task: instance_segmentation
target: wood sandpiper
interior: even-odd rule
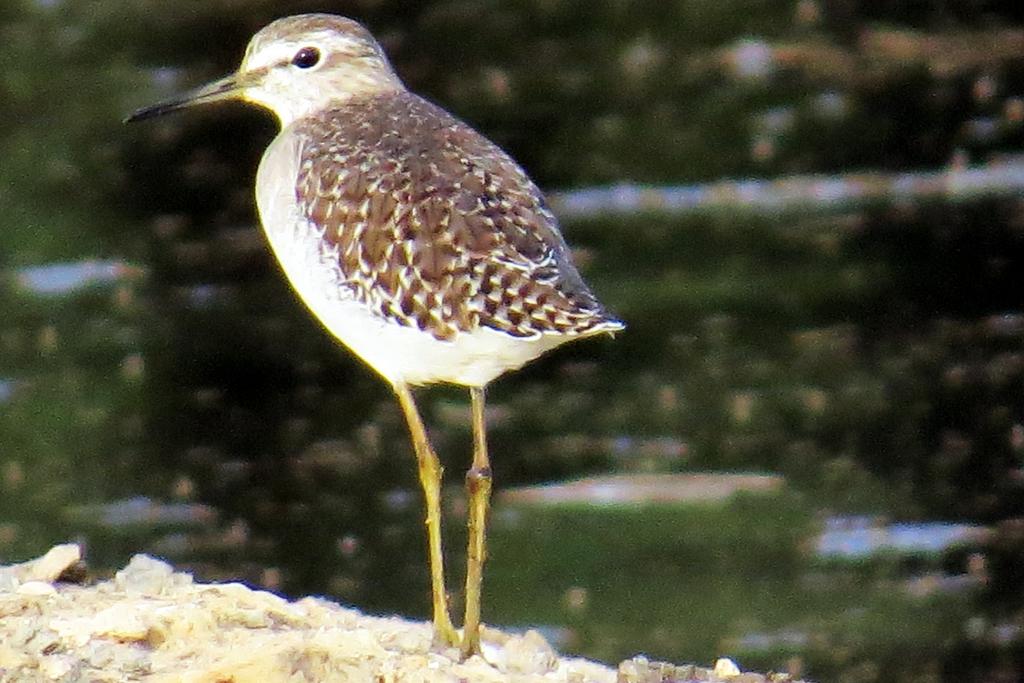
[[[583,282],[540,190],[505,152],[451,114],[406,89],[373,36],[356,21],[332,15],[314,14],[278,19],[253,36],[237,72],[178,98],[135,111],[127,120],[137,121],[194,105],[236,98],[267,108],[279,118],[282,130],[263,155],[256,181],[257,206],[267,238],[293,288],[326,329],[391,384],[408,423],[425,498],[435,643],[460,647],[464,657],[480,652],[480,595],[491,484],[484,420],[485,387],[495,378],[568,341],[623,329],[623,324],[608,313]],[[415,405],[410,387],[449,382],[470,389],[474,453],[466,478],[468,505],[468,552],[463,635],[461,639],[449,616],[441,544],[440,493],[442,470]]]

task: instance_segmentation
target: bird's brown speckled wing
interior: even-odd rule
[[[343,103],[297,124],[302,143],[297,193],[299,210],[322,230],[332,258],[337,258],[344,288],[380,316],[430,332],[438,339],[449,339],[483,325],[524,339],[546,333],[573,335],[622,328],[590,292],[569,260],[568,250],[538,189],[511,158],[489,141],[441,109],[406,91]]]

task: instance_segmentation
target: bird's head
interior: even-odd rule
[[[259,31],[250,41],[239,69],[232,74],[180,96],[134,112],[125,120],[137,121],[191,106],[228,99],[239,99],[262,106],[274,112],[284,125],[327,106],[333,101],[404,89],[377,41],[360,23],[347,18],[324,14],[305,14],[277,20]]]

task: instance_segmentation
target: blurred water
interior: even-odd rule
[[[1015,680],[1022,660],[1024,365],[1020,263],[1024,254],[1024,205],[1010,180],[1024,140],[1023,17],[1013,8],[973,15],[946,4],[929,12],[898,4],[801,3],[665,3],[638,11],[618,2],[570,3],[354,3],[349,7],[380,34],[409,84],[461,114],[511,150],[545,187],[564,188],[565,231],[589,282],[630,327],[623,336],[571,346],[494,385],[489,397],[497,488],[484,619],[508,627],[542,626],[564,649],[610,660],[632,654],[708,663],[725,654],[749,668],[802,671],[819,680]],[[251,176],[273,129],[267,118],[234,106],[127,129],[118,122],[127,110],[232,68],[250,34],[282,8],[267,1],[245,16],[217,1],[187,14],[171,5],[69,1],[0,7],[0,154],[0,559],[21,559],[69,537],[83,541],[97,570],[122,565],[134,551],[156,552],[208,579],[240,578],[292,594],[325,593],[367,609],[426,616],[428,585],[413,460],[400,414],[385,385],[331,342],[293,298],[254,227]],[[431,433],[448,466],[448,544],[457,576],[463,535],[462,472],[469,458],[468,398],[454,388],[421,393]],[[645,502],[602,506],[579,496],[564,505],[540,505],[517,487],[609,473]],[[770,472],[775,486],[700,499],[666,475],[703,473],[702,494],[726,481],[717,473]],[[622,188],[675,188],[672,201],[576,205],[596,187],[630,198]],[[944,179],[983,179],[964,195]],[[864,546],[839,532],[867,533]]]
[[[76,263],[56,263],[22,268],[16,271],[16,278],[19,286],[30,293],[46,295],[67,295],[92,286],[113,282],[124,277],[134,269],[122,262],[103,262],[87,261]]]

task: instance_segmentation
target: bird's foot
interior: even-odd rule
[[[481,646],[479,631],[472,633],[464,633],[460,647],[460,654],[463,661],[475,655],[479,655],[483,659],[483,654]]]
[[[457,630],[452,626],[451,621],[439,623],[436,619],[433,626],[432,649],[439,651],[458,647],[461,652],[462,641]]]

